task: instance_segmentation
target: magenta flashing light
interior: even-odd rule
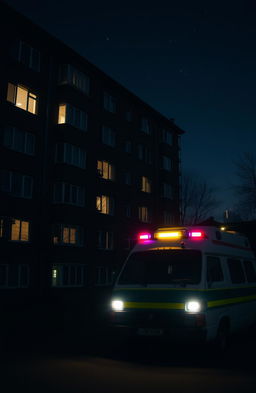
[[[195,239],[200,239],[205,238],[205,233],[202,231],[190,231],[189,233],[189,237]]]
[[[149,233],[142,233],[140,234],[139,235],[139,240],[150,240],[151,238],[151,234]]]

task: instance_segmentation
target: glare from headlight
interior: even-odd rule
[[[124,302],[122,300],[116,299],[112,301],[111,305],[113,310],[116,311],[123,311],[124,307]]]
[[[185,303],[185,311],[193,313],[197,313],[201,311],[202,307],[202,305],[200,301],[196,300],[190,300]]]

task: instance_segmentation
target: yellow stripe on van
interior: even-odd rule
[[[184,303],[175,303],[157,302],[125,302],[124,304],[124,308],[143,309],[141,308],[152,309],[183,309],[183,311],[185,306]]]
[[[251,295],[247,296],[231,298],[228,298],[219,300],[209,301],[207,303],[208,307],[214,307],[226,305],[231,304],[246,302],[256,299],[256,295]]]

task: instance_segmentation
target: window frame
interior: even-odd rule
[[[104,229],[102,229],[97,231],[97,249],[99,250],[110,251],[114,250],[114,232],[110,230]]]
[[[58,104],[58,119],[57,123],[59,126],[64,125],[68,125],[73,127],[83,132],[87,132],[88,130],[88,113],[85,111],[70,104],[66,102],[63,102]],[[63,113],[61,113],[62,111],[63,109]]]
[[[114,216],[115,208],[114,198],[108,195],[97,195],[96,198],[96,210],[101,214],[107,215]]]
[[[86,151],[78,146],[69,143],[63,142],[59,142],[61,143],[56,143],[55,152],[55,162],[58,163],[70,165],[83,169],[86,169]],[[61,160],[60,158],[61,155]]]
[[[40,72],[41,66],[41,54],[39,50],[33,47],[25,41],[19,40],[18,45],[18,62],[22,64],[32,70],[38,72]],[[24,54],[26,58],[26,54],[24,53],[26,49],[30,50],[29,51],[28,57],[28,61],[24,61]],[[36,60],[35,62],[35,58],[37,58]],[[37,64],[37,66],[34,65]]]
[[[36,139],[35,135],[29,132],[23,130],[14,126],[10,126],[8,125],[3,128],[3,141],[2,145],[6,148],[11,150],[17,152],[31,156],[35,156],[35,151]],[[17,147],[20,142],[18,136],[19,132],[21,136],[22,134],[22,139],[23,139],[22,143],[23,147]],[[29,147],[30,141],[29,143],[29,138],[32,138],[32,148],[30,151]]]
[[[50,274],[51,272],[51,279],[50,284],[51,288],[82,288],[87,287],[88,281],[88,267],[86,264],[74,263],[55,263],[51,265]],[[75,279],[76,283],[72,284],[71,275],[72,273],[71,268],[75,269]],[[67,268],[68,270],[68,284],[65,284],[65,274],[64,269]],[[78,283],[78,269],[81,269],[81,284]],[[59,269],[59,272],[57,272],[57,269]],[[55,278],[54,274],[56,274]],[[58,279],[58,275],[59,273],[59,277]],[[59,279],[59,283],[57,282]],[[55,284],[54,282],[55,279]]]
[[[61,64],[59,67],[59,85],[63,85],[67,84],[73,87],[82,92],[88,96],[90,95],[90,90],[91,80],[89,76],[72,65],[70,64]]]
[[[104,125],[102,127],[101,139],[102,143],[108,146],[113,148],[116,147],[116,132],[111,128]]]
[[[162,142],[170,146],[174,145],[173,144],[173,133],[170,131],[166,129],[162,129]]]
[[[82,226],[73,224],[58,223],[54,223],[56,224],[53,224],[52,237],[52,244],[55,246],[76,247],[83,247],[84,245],[84,230]],[[64,237],[68,234],[65,234],[65,230],[69,231],[68,235],[69,239],[70,240],[73,236],[71,232],[72,230],[76,230],[75,235],[75,242],[70,242],[72,241],[66,242]]]
[[[151,123],[149,118],[145,116],[142,116],[141,119],[140,126],[140,130],[144,133],[148,135],[151,135],[152,131],[151,127]]]
[[[7,185],[4,185],[0,183],[0,191],[5,192],[9,194],[13,197],[28,199],[32,199],[33,197],[33,192],[34,180],[32,176],[11,171],[7,170],[0,170],[0,173],[1,177],[8,176],[9,178],[8,182],[9,184],[7,189]],[[27,187],[26,183],[29,178],[30,186],[30,191],[28,194],[26,191],[26,187]],[[19,191],[18,193],[15,189],[17,181],[20,183]]]
[[[244,271],[243,268],[241,259],[236,258],[232,257],[228,257],[227,260],[227,268],[231,282],[232,284],[243,285],[246,283],[246,276]],[[240,270],[241,273],[242,271],[243,280],[241,281],[235,281],[235,279],[234,275],[240,272],[237,271]],[[235,273],[234,266],[235,266],[234,264],[236,263],[238,267],[239,265],[241,269],[238,269]]]
[[[111,286],[113,282],[113,272],[111,268],[111,267],[100,265],[102,266],[96,266],[96,286]],[[102,271],[106,278],[105,282],[104,280],[101,280],[101,276],[100,278]]]
[[[10,82],[8,82],[7,91],[7,101],[11,103],[16,107],[20,109],[30,113],[34,115],[38,115],[38,106],[39,102],[38,95],[35,93],[29,88],[23,85],[19,84],[16,85]],[[20,105],[18,105],[17,100],[19,89],[25,91],[26,93],[26,97],[25,102],[26,108],[24,108]],[[31,104],[35,107],[34,111],[29,110],[29,108]]]
[[[105,111],[115,114],[117,113],[117,99],[109,93],[105,91],[104,90],[103,105]]]
[[[142,192],[150,194],[152,191],[152,184],[151,179],[147,178],[149,177],[143,176],[141,178],[141,190]]]
[[[172,161],[171,157],[164,155],[162,155],[162,169],[167,171],[170,172],[172,171]]]
[[[138,209],[138,213],[139,221],[145,223],[150,223],[151,221],[151,219],[149,209],[147,206],[139,206]]]
[[[9,241],[14,242],[25,244],[30,243],[31,231],[31,221],[29,220],[22,219],[18,218],[14,218],[12,216],[9,220],[10,224],[10,232],[8,238]],[[13,221],[18,221],[19,223],[19,227],[18,231],[19,231],[18,235],[18,239],[13,239],[14,234],[13,231],[13,225],[15,225],[15,222]],[[24,237],[24,232],[22,235],[22,226],[25,222],[27,225],[27,231],[24,231],[28,234],[26,234],[27,240],[23,238],[22,240],[23,235]]]
[[[105,180],[114,181],[115,181],[115,166],[109,162],[104,160],[97,160],[97,170],[100,177],[101,178]]]
[[[53,186],[53,203],[58,204],[64,204],[76,206],[80,207],[84,207],[85,205],[85,187],[80,185],[75,185],[70,183],[64,182],[58,181],[60,182],[55,182]],[[76,198],[76,202],[72,201],[73,197],[73,193],[75,189]],[[60,187],[60,198],[57,197],[58,192],[57,187]],[[69,188],[68,191],[68,202],[66,199],[67,187]]]
[[[0,283],[0,290],[3,289],[20,289],[29,288],[30,284],[30,269],[29,264],[15,264],[11,266],[13,267],[17,267],[17,285],[9,285],[10,267],[11,265],[8,263],[1,263],[0,266],[0,270],[2,266],[6,267],[6,276],[5,283],[1,285],[1,280]],[[26,279],[27,285],[22,284],[23,279],[22,276],[22,269],[26,268]]]

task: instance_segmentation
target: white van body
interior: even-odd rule
[[[130,253],[115,283],[112,299],[112,326],[120,331],[139,336],[150,335],[193,340],[198,339],[205,341],[219,340],[220,344],[224,346],[230,334],[247,327],[256,322],[256,270],[255,257],[246,237],[233,232],[226,232],[214,227],[180,227],[176,228],[159,228],[152,237],[148,234],[142,234],[138,243]]]

